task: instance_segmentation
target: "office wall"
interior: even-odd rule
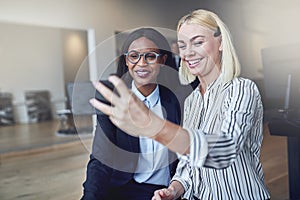
[[[65,94],[64,91],[64,79],[67,81],[76,75],[66,71],[67,66],[71,66],[74,59],[69,59],[64,47],[60,43],[60,32],[56,29],[80,29],[83,31],[90,29],[95,29],[96,44],[100,46],[97,53],[97,64],[99,76],[110,62],[115,59],[115,41],[112,37],[116,31],[123,31],[141,26],[155,26],[175,29],[176,23],[176,18],[171,16],[177,12],[177,4],[173,2],[159,2],[140,1],[126,0],[128,1],[118,0],[75,0],[53,1],[25,0],[26,1],[4,0],[0,0],[0,22],[9,26],[13,24],[19,24],[23,25],[22,30],[15,31],[22,34],[22,40],[30,50],[21,55],[30,61],[27,63],[35,63],[35,68],[30,73],[25,70],[33,67],[18,59],[11,63],[7,53],[13,56],[19,55],[17,48],[19,42],[11,34],[10,43],[17,44],[9,47],[0,43],[0,57],[4,59],[6,63],[1,66],[1,71],[0,88],[4,91],[12,91],[14,94],[14,104],[16,108],[16,117],[18,122],[26,122],[26,111],[24,103],[24,90],[47,88],[51,91],[52,99],[54,106],[54,110],[63,107]],[[27,53],[35,55],[44,53],[51,56],[45,58],[45,56],[39,56],[38,60],[34,57],[27,54]],[[42,45],[49,47],[43,51],[34,45]],[[18,81],[11,81],[16,75],[24,77]],[[173,11],[167,14],[165,12],[165,8],[171,6]],[[38,28],[44,29],[40,34],[34,33],[30,34],[29,32],[36,32]],[[3,66],[14,66],[19,69],[14,71],[9,67],[2,67]],[[7,29],[6,33],[9,35],[9,29],[3,26],[3,30]],[[34,30],[28,30],[32,26],[37,28]],[[23,83],[26,78],[30,83]],[[183,9],[178,9],[182,12],[188,12]],[[48,77],[47,81],[43,80],[43,77]],[[188,6],[184,8],[190,10]],[[86,68],[80,71],[86,71]]]
[[[40,25],[44,26],[68,28],[83,29],[85,30],[90,29],[95,29],[96,44],[101,46],[98,54],[102,55],[97,64],[99,74],[115,57],[115,53],[114,49],[115,45],[114,40],[110,38],[114,35],[115,31],[123,31],[142,26],[151,26],[175,29],[177,20],[184,14],[196,7],[200,7],[202,1],[186,0],[160,1],[156,0],[152,1],[120,0],[65,0],[61,1],[57,0],[50,1],[42,0],[26,0],[22,1],[14,0],[0,0],[0,21],[16,22],[20,23]]]
[[[234,39],[243,67],[243,74],[250,77],[261,76],[262,66],[260,54],[261,49],[275,45],[291,43],[295,40],[299,41],[299,37],[294,37],[300,28],[296,20],[300,18],[300,2],[296,0],[287,1],[281,0],[254,0],[250,1],[242,0],[184,0],[186,1],[178,0],[166,1],[156,0],[148,1],[144,0],[140,1],[132,0],[65,0],[61,1],[57,0],[48,1],[44,0],[26,0],[22,1],[16,0],[0,0],[0,21],[17,22],[46,26],[87,29],[91,28],[95,29],[96,37],[96,43],[99,44],[113,35],[116,30],[122,31],[142,26],[157,26],[167,28],[175,29],[177,20],[184,14],[195,8],[207,8],[216,12],[223,18],[233,33]],[[98,65],[106,65],[114,55],[114,50],[104,52],[104,56]],[[114,43],[110,42],[107,46],[114,46]]]
[[[98,66],[103,66],[110,62],[115,57],[114,52],[114,39],[109,39],[114,35],[115,31],[123,31],[141,26],[154,26],[175,29],[178,18],[195,7],[195,1],[189,0],[182,3],[182,1],[144,1],[126,0],[113,0],[109,1],[103,0],[75,0],[53,1],[26,0],[22,1],[8,0],[0,0],[0,21],[6,22],[21,23],[32,25],[64,28],[79,29],[85,30],[90,28],[95,29],[96,35],[96,43],[103,46],[103,55]]]
[[[18,122],[26,123],[28,121],[27,108],[25,101],[25,93],[28,91],[35,91],[46,90],[50,92],[50,98],[52,110],[55,118],[55,111],[60,109],[65,108],[66,97],[65,87],[66,83],[74,81],[76,77],[76,74],[81,65],[80,65],[87,55],[87,35],[86,31],[80,30],[55,28],[38,26],[9,23],[0,23],[0,91],[12,93],[15,119]],[[89,74],[88,67],[83,67],[80,80],[89,80]]]
[[[88,65],[86,65],[82,66],[82,63],[85,63],[86,56],[88,55],[88,53],[87,32],[83,30],[65,29],[59,29],[61,30],[63,54],[64,78],[64,83],[66,84],[70,82],[74,82],[75,80],[80,81],[88,81],[89,79],[89,70]],[[80,69],[81,67],[81,76],[79,77],[78,78],[77,73]]]
[[[262,70],[261,49],[273,46],[299,42],[300,38],[296,36],[300,29],[299,24],[296,20],[300,18],[300,1],[296,0],[287,1],[281,0],[254,0],[250,1],[242,0],[184,0],[174,0],[170,1],[154,0],[150,1],[146,0],[137,1],[133,0],[65,0],[61,1],[57,0],[48,1],[44,0],[0,0],[0,21],[39,25],[52,27],[71,28],[87,30],[90,29],[95,29],[96,44],[100,45],[99,52],[100,58],[97,59],[98,74],[115,58],[115,44],[113,39],[111,39],[115,31],[123,31],[142,26],[151,26],[175,29],[178,19],[183,15],[196,8],[207,8],[218,13],[228,26],[232,32],[233,38],[242,66],[242,75],[248,77],[258,79],[263,77]]]
[[[14,110],[16,121],[22,122],[26,122],[28,121],[24,95],[26,91],[49,90],[51,93],[53,100],[63,99],[64,93],[62,86],[63,84],[63,75],[61,33],[58,29],[50,28],[44,28],[14,24],[10,24],[0,23],[0,90],[3,92],[9,92],[13,94],[14,106]]]

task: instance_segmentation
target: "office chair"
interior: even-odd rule
[[[56,114],[57,114],[60,120],[60,127],[57,133],[60,134],[80,134],[85,133],[85,134],[93,132],[93,121],[92,117],[95,113],[95,109],[90,105],[89,100],[95,96],[95,89],[91,81],[86,81],[84,82],[71,82],[67,83],[67,109],[62,110],[58,110]]]

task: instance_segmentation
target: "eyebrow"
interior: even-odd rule
[[[202,38],[206,38],[205,37],[204,35],[197,35],[193,37],[189,40],[192,41],[200,37]],[[185,42],[181,40],[177,40],[179,41],[178,42],[183,43]]]

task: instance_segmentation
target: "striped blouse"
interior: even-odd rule
[[[183,197],[187,199],[220,200],[235,200],[239,199],[252,200],[263,200],[271,198],[264,183],[264,179],[262,166],[259,160],[260,154],[260,149],[263,137],[263,108],[259,92],[255,84],[250,80],[242,78],[234,78],[231,82],[224,84],[221,76],[208,86],[205,94],[202,96],[199,90],[195,89],[185,100],[183,126],[189,132],[190,138],[190,153],[187,155],[180,155],[180,161],[178,165],[176,173],[172,180],[177,180],[182,184],[185,190]]]

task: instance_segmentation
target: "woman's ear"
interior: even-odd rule
[[[127,62],[129,62],[125,57],[125,64],[128,69],[128,67],[129,63]]]
[[[220,41],[219,51],[223,51],[223,45],[222,38],[220,36],[220,40],[219,43]]]
[[[166,54],[164,54],[162,58],[162,63],[164,63],[165,65],[168,55]]]

